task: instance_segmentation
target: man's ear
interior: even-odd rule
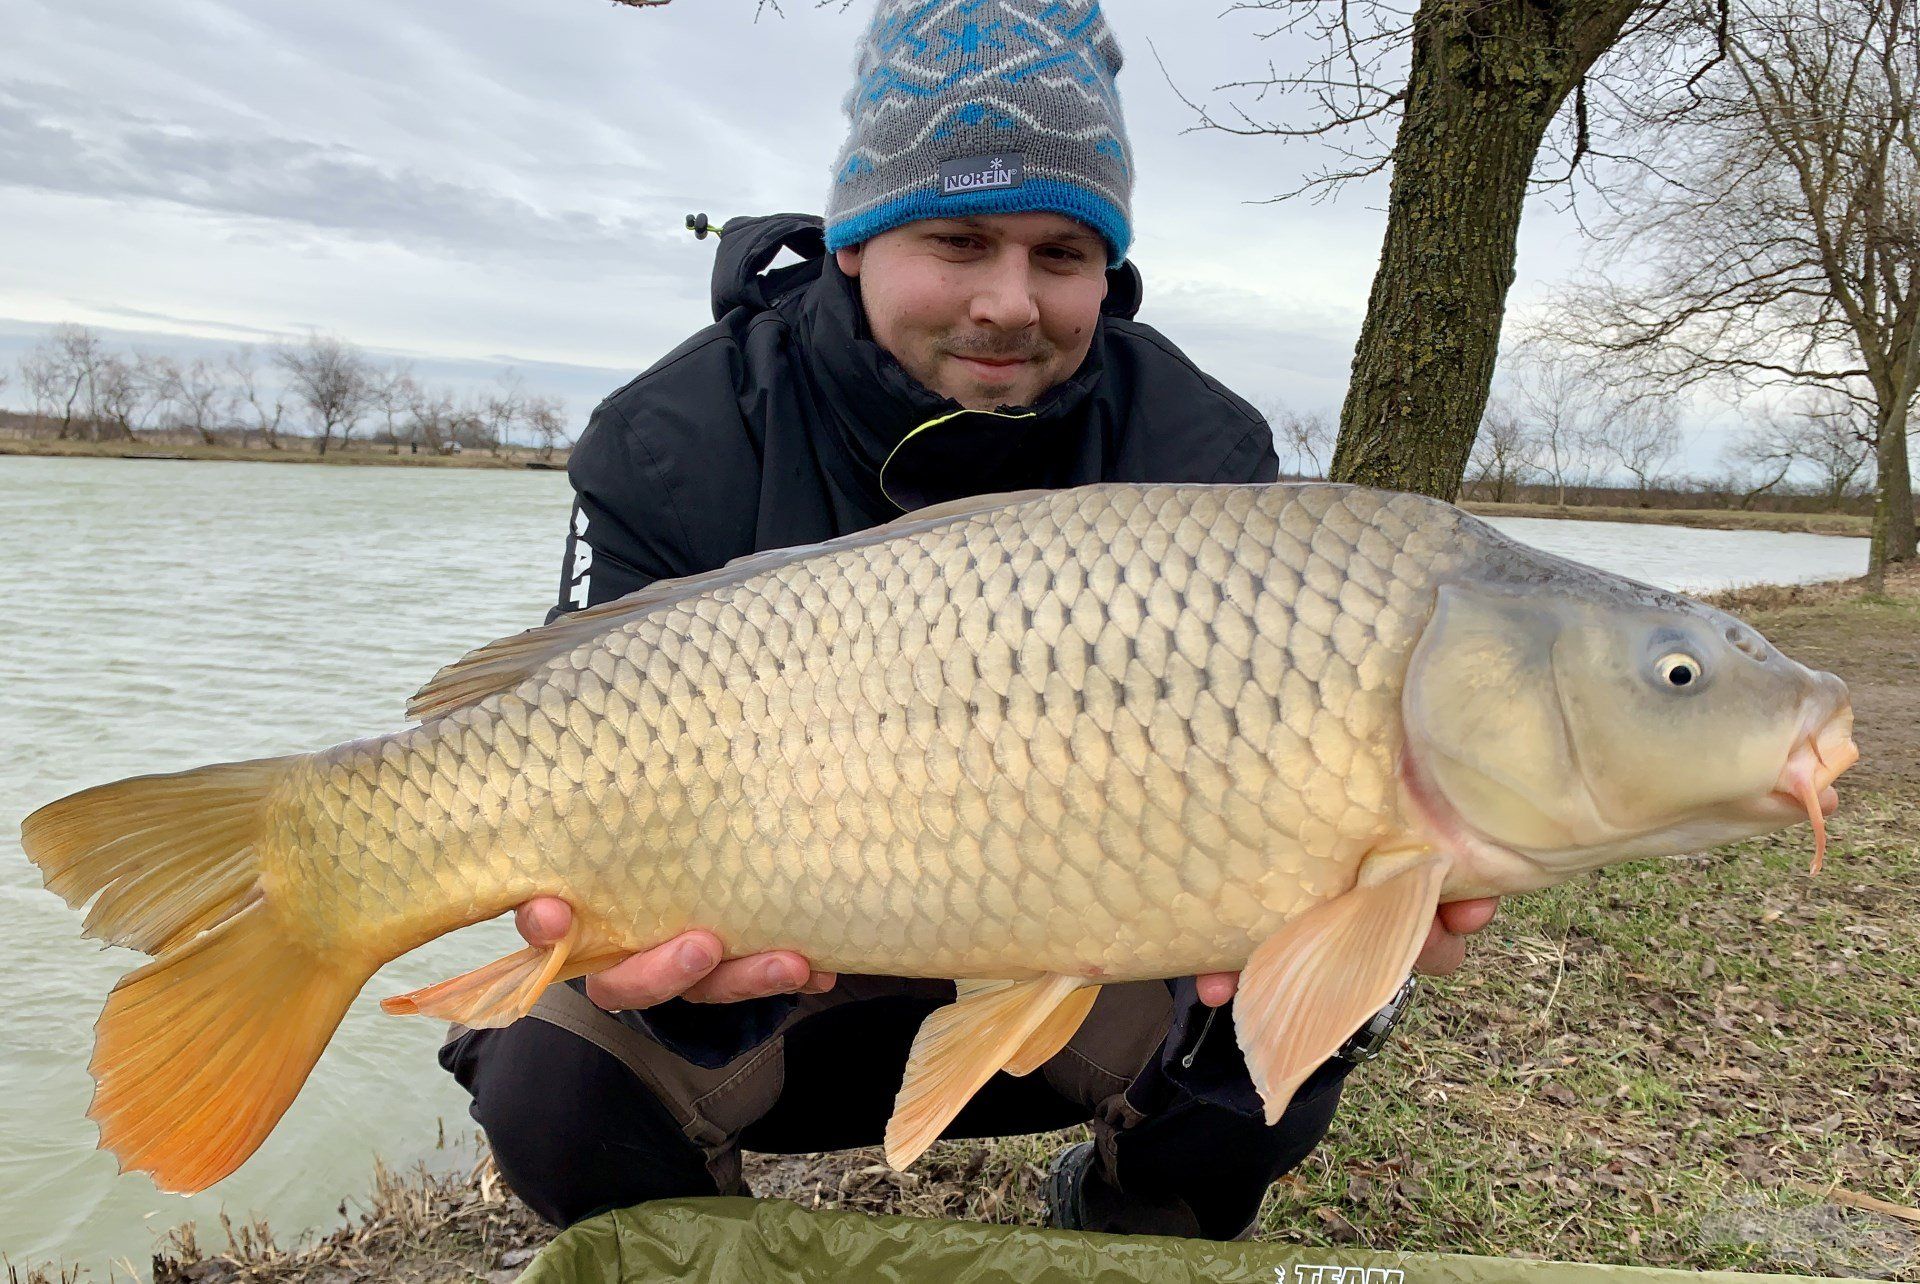
[[[862,244],[841,248],[835,251],[836,262],[842,273],[849,278],[858,278],[860,272]]]

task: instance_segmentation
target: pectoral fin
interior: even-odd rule
[[[1237,1041],[1266,1108],[1267,1123],[1276,1123],[1301,1083],[1391,999],[1411,970],[1433,921],[1448,862],[1441,856],[1421,856],[1381,881],[1355,888],[1292,919],[1255,950],[1242,972],[1234,1006]]]
[[[496,1028],[505,1026],[525,1015],[548,985],[557,980],[580,939],[580,920],[576,914],[566,935],[552,946],[524,948],[469,972],[415,991],[385,999],[380,1005],[385,1013],[396,1015],[427,1015],[472,1028]]]
[[[986,983],[961,982],[957,1001],[930,1014],[915,1037],[884,1141],[888,1164],[904,1170],[930,1145],[992,1074],[1016,1061],[1028,1071],[1059,1049],[1077,1028],[1098,988],[1079,978],[1051,974],[1031,981]],[[1075,992],[1085,989],[1089,997],[1081,1001]]]

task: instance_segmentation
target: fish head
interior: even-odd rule
[[[1815,870],[1824,850],[1824,817],[1838,804],[1831,782],[1857,759],[1847,688],[1834,674],[1812,670],[1780,653],[1751,625],[1684,597],[1590,573],[1570,586],[1455,583],[1441,587],[1435,611],[1414,651],[1403,706],[1406,731],[1405,773],[1415,802],[1429,818],[1486,848],[1523,858],[1536,886],[1624,859],[1695,851],[1812,819],[1816,833]]]

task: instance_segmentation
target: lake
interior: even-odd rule
[[[336,1222],[339,1202],[367,1189],[376,1157],[399,1164],[435,1157],[438,1136],[469,1132],[464,1095],[433,1063],[440,1025],[379,1015],[376,999],[475,967],[519,944],[508,925],[494,922],[437,942],[386,968],[359,998],[299,1099],[255,1158],[213,1191],[189,1198],[159,1194],[143,1176],[118,1176],[85,1115],[93,1021],[109,988],[140,956],[81,940],[78,915],[44,889],[18,846],[18,821],[32,809],[76,789],[125,776],[309,749],[401,727],[404,698],[445,662],[476,644],[537,624],[555,597],[569,489],[559,473],[0,457],[0,875],[0,971],[10,988],[0,1046],[0,1250],[18,1259],[144,1264],[159,1232],[184,1220],[267,1215],[280,1235]],[[1703,591],[1736,583],[1819,580],[1863,573],[1867,541],[1824,536],[1498,518],[1515,539],[1670,587]]]

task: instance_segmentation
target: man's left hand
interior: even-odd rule
[[[1458,969],[1466,958],[1464,937],[1484,929],[1494,916],[1499,898],[1479,898],[1448,903],[1439,907],[1425,943],[1414,965],[1415,973],[1433,976],[1446,976]],[[1201,1003],[1211,1007],[1218,1007],[1228,1002],[1237,990],[1239,972],[1222,972],[1196,976],[1196,990]]]

